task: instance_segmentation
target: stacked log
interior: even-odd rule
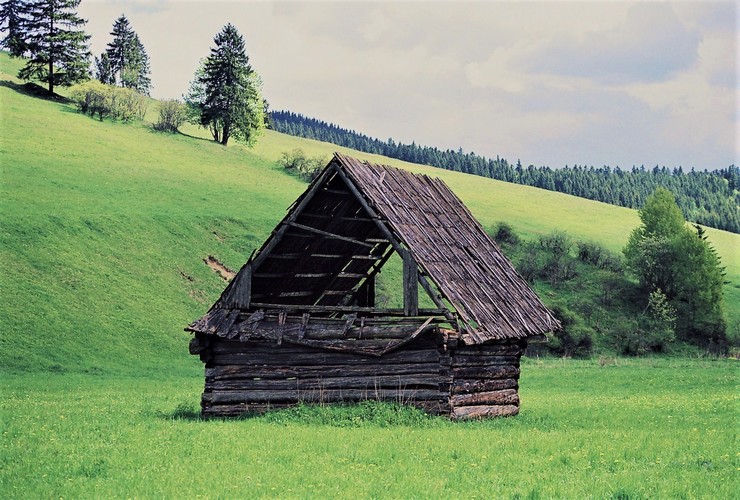
[[[470,346],[462,346],[454,350],[451,359],[452,382],[450,400],[452,419],[465,419],[498,416],[512,416],[518,414],[519,410],[518,384],[520,359],[525,345],[522,341],[505,340],[501,341],[490,341],[482,344]]]
[[[257,340],[241,341],[198,335],[191,348],[192,354],[199,354],[205,363],[205,388],[201,403],[203,417],[228,417],[248,413],[262,413],[269,410],[288,407],[303,402],[317,404],[374,400],[411,404],[433,414],[448,414],[451,382],[449,354],[445,352],[441,337],[436,328],[432,328],[400,349],[381,356],[371,356],[354,353],[332,351],[308,346]]]

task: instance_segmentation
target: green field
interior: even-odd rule
[[[681,497],[730,498],[737,489],[737,373],[735,360],[671,359],[524,362],[522,381],[522,414],[517,418],[465,424],[419,418],[384,427],[383,418],[365,423],[363,410],[337,424],[341,411],[329,412],[326,422],[301,416],[204,423],[191,417],[202,389],[202,364],[187,353],[186,324],[203,314],[223,289],[225,283],[201,261],[211,254],[236,270],[263,241],[306,185],[275,165],[282,152],[301,147],[310,156],[340,151],[443,178],[488,228],[504,220],[529,239],[558,229],[619,251],[638,222],[637,212],[546,191],[390,160],[268,131],[251,151],[238,145],[224,148],[208,140],[206,132],[189,126],[178,136],[155,133],[148,123],[123,124],[97,121],[76,113],[71,105],[30,96],[14,77],[19,63],[0,54],[0,297],[0,498],[73,497],[322,496],[407,497],[452,496],[591,497],[598,498]],[[726,307],[735,332],[740,318],[740,236],[710,229],[709,237],[727,266]]]
[[[478,422],[458,423],[411,414],[399,419],[367,419],[368,412],[317,411],[233,421],[200,421],[190,417],[202,385],[197,376],[102,377],[78,375],[24,375],[4,380],[5,393],[0,403],[0,492],[3,498],[218,498],[266,497],[419,498],[735,498],[738,490],[737,394],[735,360],[644,360],[568,361],[525,361],[521,385],[522,411],[518,417]]]

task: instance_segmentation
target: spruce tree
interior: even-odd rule
[[[250,145],[259,131],[264,127],[263,104],[260,94],[260,82],[258,76],[252,69],[245,51],[244,39],[235,27],[228,23],[214,38],[215,46],[199,68],[191,85],[186,101],[191,108],[195,110],[200,125],[210,130],[216,142],[226,145],[231,137]]]
[[[103,52],[99,57],[95,57],[95,64],[96,70],[95,77],[102,83],[111,85],[115,85],[115,75],[114,75],[110,60],[106,52]]]
[[[0,42],[0,45],[8,50],[11,57],[20,57],[24,55],[27,49],[27,45],[25,39],[25,16],[27,13],[27,4],[22,0],[5,0],[0,5],[0,30],[7,32],[7,36]]]
[[[35,78],[47,84],[49,93],[53,95],[55,86],[68,86],[87,79],[91,56],[87,43],[90,37],[83,30],[86,21],[77,15],[77,9],[81,0],[33,0],[27,4],[27,21],[25,25],[25,39],[30,58],[18,75],[21,79],[28,80]]]
[[[107,46],[105,54],[110,63],[111,79],[110,83],[133,89],[148,96],[151,86],[149,60],[143,45],[125,15],[121,15],[114,23],[111,35],[113,39]],[[103,54],[99,59],[103,62]]]

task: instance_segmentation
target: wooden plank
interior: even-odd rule
[[[277,403],[305,401],[310,402],[322,402],[326,403],[348,401],[375,400],[395,401],[401,403],[405,403],[417,400],[441,400],[446,399],[448,395],[438,390],[430,389],[318,389],[314,390],[271,390],[223,391],[204,393],[203,400],[207,400],[211,405],[242,403]]]
[[[477,392],[483,392],[507,389],[518,389],[518,380],[512,378],[510,379],[454,379],[452,383],[451,390],[452,394],[461,394]]]
[[[302,297],[309,296],[313,293],[309,291],[295,291],[291,292],[282,292],[277,296],[280,297]]]
[[[466,406],[456,407],[452,409],[451,417],[456,420],[467,419],[473,419],[490,417],[513,416],[518,414],[520,408],[516,405],[477,405],[475,406]]]
[[[403,262],[403,291],[404,315],[409,316],[418,316],[418,267],[410,252],[405,248],[401,255]]]
[[[207,380],[251,379],[284,380],[292,377],[304,379],[328,378],[344,376],[361,376],[366,377],[400,375],[414,375],[418,376],[427,374],[438,378],[440,371],[440,365],[434,361],[428,363],[404,363],[377,365],[353,365],[337,363],[324,365],[290,366],[222,365],[211,366],[207,365],[205,371]]]
[[[479,392],[464,394],[458,394],[450,396],[450,401],[453,406],[482,405],[519,405],[519,397],[516,389],[503,389],[493,391]]]
[[[452,367],[469,367],[480,366],[503,365],[517,366],[520,360],[519,356],[505,356],[501,355],[485,356],[466,356],[456,353],[452,357]]]
[[[207,378],[205,386],[207,390],[213,391],[236,390],[306,390],[329,389],[371,389],[375,388],[388,389],[409,389],[428,388],[437,389],[439,385],[439,377],[435,374],[430,373],[424,374],[417,374],[413,374],[348,376],[276,379],[253,378],[221,379]]]
[[[435,350],[408,350],[391,352],[382,357],[359,356],[353,353],[335,352],[319,349],[311,353],[305,353],[281,355],[280,350],[276,348],[274,353],[257,354],[249,353],[238,354],[226,353],[214,354],[212,364],[230,365],[234,364],[249,365],[259,365],[288,366],[334,364],[363,365],[381,365],[385,363],[389,364],[402,362],[409,363],[418,363],[437,362],[440,354]],[[494,368],[499,369],[508,367],[480,367],[484,370]],[[284,342],[289,340],[283,337]]]
[[[364,312],[387,316],[403,316],[405,312],[401,309],[383,309],[372,307],[344,306],[312,305],[281,304],[257,302],[252,302],[251,307],[257,309],[257,308],[281,310],[293,311],[297,312],[301,311],[316,312]],[[433,309],[426,308],[418,310],[418,314],[423,316],[432,315],[442,315],[447,309]]]
[[[301,224],[294,222],[286,222],[287,225],[306,231],[324,236],[328,238],[335,239],[348,242],[369,248],[375,247],[375,244],[367,243],[364,241],[360,241],[356,239],[340,235]]]
[[[518,367],[505,365],[506,366],[486,366],[459,368],[453,368],[453,372],[455,379],[459,378],[470,379],[498,379],[515,378],[519,376],[520,371]]]

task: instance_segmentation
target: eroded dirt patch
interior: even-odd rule
[[[229,282],[235,277],[236,273],[223,264],[217,259],[214,256],[210,255],[202,260],[225,281]]]

